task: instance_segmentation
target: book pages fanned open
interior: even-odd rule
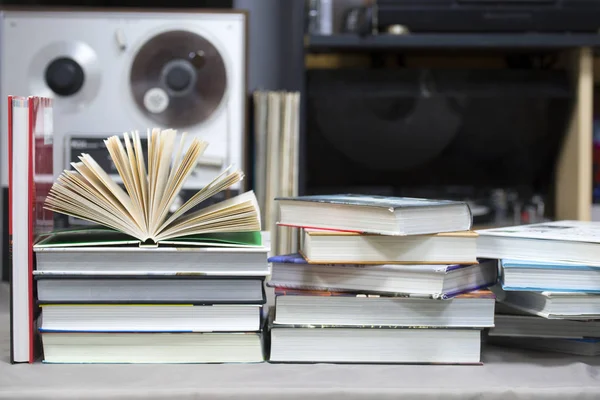
[[[72,163],[73,171],[65,170],[53,185],[45,204],[46,209],[97,223],[134,237],[142,243],[154,244],[164,241],[194,235],[217,233],[259,231],[261,227],[259,206],[254,193],[249,191],[193,212],[188,212],[206,200],[242,180],[245,176],[241,170],[227,168],[170,215],[170,210],[185,181],[194,170],[199,159],[209,144],[195,137],[184,152],[187,134],[182,133],[180,142],[176,143],[177,131],[154,129],[148,132],[148,160],[144,159],[140,136],[137,131],[124,134],[123,141],[116,135],[105,140],[106,146],[123,182],[124,189],[115,182],[89,154],[82,154],[77,162]]]

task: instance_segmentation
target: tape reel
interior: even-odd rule
[[[131,69],[129,82],[133,97],[138,108],[147,118],[161,125],[176,128],[183,128],[201,124],[210,118],[218,109],[225,97],[228,85],[225,62],[218,50],[209,40],[198,34],[188,31],[179,30],[160,33],[149,40],[140,48],[134,58]]]
[[[96,99],[99,91],[102,79],[101,67],[96,53],[86,42],[66,40],[49,43],[40,50],[32,59],[28,71],[29,92],[41,96],[60,99],[55,104],[55,110],[64,113],[74,114],[78,113]]]

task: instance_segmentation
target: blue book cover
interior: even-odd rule
[[[287,263],[304,264],[308,264],[308,263],[302,255],[298,253],[293,253],[295,254],[279,255],[270,257],[268,260],[269,263]]]
[[[412,272],[427,272],[446,273],[455,270],[470,267],[474,264],[417,264],[413,265],[407,264],[341,264],[329,264],[311,263],[311,265],[324,266],[351,268],[366,268],[386,270]],[[289,263],[298,264],[309,264],[307,260],[299,253],[295,253],[291,254],[273,256],[268,258],[268,263],[283,264]]]
[[[529,261],[509,259],[500,260],[501,272],[501,283],[503,290],[510,291],[525,291],[548,292],[587,293],[600,293],[600,267],[570,263],[551,262]],[[585,282],[590,285],[586,287],[579,285],[575,287],[569,285],[570,280],[563,280],[564,285],[559,287],[553,287],[545,285],[542,280],[536,285],[523,286],[507,285],[505,282],[505,275],[513,270],[533,270],[548,271],[549,275],[557,271],[571,271],[573,277],[578,273],[585,274],[585,276],[597,277],[597,279],[589,279]],[[562,282],[557,274],[556,282]]]
[[[515,268],[539,269],[550,270],[579,270],[596,271],[600,274],[600,267],[569,263],[550,262],[528,261],[507,259],[503,259],[501,262],[502,267],[506,269]]]

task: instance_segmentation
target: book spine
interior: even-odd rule
[[[9,307],[10,319],[10,362],[14,364],[14,328],[13,295],[14,291],[13,284],[13,237],[12,239],[13,231],[12,202],[13,181],[12,176],[12,169],[13,149],[12,145],[13,139],[13,96],[8,96],[8,178],[9,182],[8,195],[8,241],[9,267],[10,299]]]

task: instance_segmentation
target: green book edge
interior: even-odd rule
[[[38,237],[34,247],[38,248],[61,247],[117,246],[132,245],[141,246],[140,240],[116,230],[100,226],[96,227],[75,228],[56,230],[43,234]],[[257,247],[262,246],[262,237],[260,231],[250,231],[248,232],[226,232],[201,234],[184,236],[160,242],[157,246],[161,247],[177,245],[195,247],[203,246],[208,247]]]

